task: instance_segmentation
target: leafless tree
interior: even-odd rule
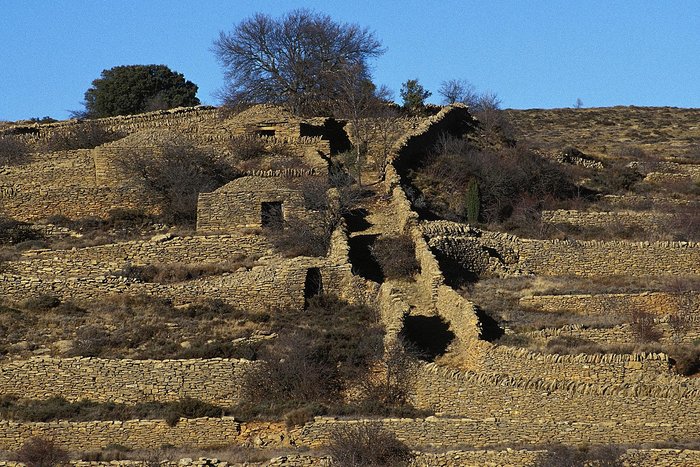
[[[462,103],[467,105],[470,107],[474,107],[478,104],[479,97],[473,85],[465,80],[459,79],[452,79],[447,81],[442,82],[438,92],[443,98],[443,103],[446,104]]]
[[[335,115],[348,121],[350,134],[354,147],[356,175],[357,184],[362,185],[362,167],[370,141],[374,135],[375,127],[374,118],[378,116],[386,105],[391,92],[383,86],[378,88],[374,85],[366,72],[361,65],[354,64],[340,70],[336,78],[338,95],[335,106]]]
[[[225,71],[225,76],[228,81],[224,96],[227,103],[235,105],[258,103],[273,103],[286,104],[296,113],[312,113],[325,111],[336,97],[338,72],[356,67],[366,71],[368,60],[383,54],[381,44],[370,31],[355,24],[345,24],[334,22],[329,16],[302,9],[290,12],[278,19],[259,13],[239,23],[229,33],[221,32],[213,47],[213,51]]]
[[[200,192],[212,191],[235,177],[233,169],[223,160],[211,152],[198,148],[187,142],[174,139],[166,142],[156,154],[134,150],[122,155],[115,162],[119,171],[133,178],[136,184],[161,202],[163,218],[168,222],[190,224],[195,220],[197,197]]]

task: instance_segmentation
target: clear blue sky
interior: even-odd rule
[[[700,107],[700,2],[696,0],[545,1],[525,0],[500,1],[416,0],[235,1],[211,0],[0,0],[0,121],[39,117],[67,118],[69,110],[80,110],[84,92],[103,70],[117,65],[164,64],[199,85],[199,98],[206,104],[218,104],[214,92],[223,85],[223,74],[209,48],[221,30],[230,30],[235,24],[259,10],[276,16],[294,8],[306,7],[325,13],[340,22],[353,22],[372,29],[388,51],[374,63],[374,79],[397,93],[405,79],[416,78],[435,94],[442,80],[464,77],[479,89],[496,92],[507,108],[570,107],[579,97],[585,106],[626,105]]]

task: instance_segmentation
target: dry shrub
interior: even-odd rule
[[[333,460],[333,464],[342,467],[358,467],[403,466],[408,465],[412,457],[411,449],[405,444],[397,439],[395,435],[374,424],[367,423],[349,425],[333,430],[330,435],[328,451]]]
[[[0,245],[18,245],[29,242],[41,240],[43,238],[36,230],[32,229],[30,224],[5,217],[0,216]]]
[[[415,247],[413,241],[410,236],[406,234],[387,237],[379,237],[374,243],[371,248],[371,253],[379,264],[383,274],[387,279],[409,278],[419,271],[419,265],[415,256]]]
[[[160,203],[162,219],[166,222],[182,225],[195,225],[198,194],[202,192],[211,192],[238,176],[234,169],[219,155],[210,150],[197,147],[187,140],[175,138],[163,143],[157,156],[144,151],[134,150],[124,154],[116,162],[118,168],[140,185],[143,190]]]
[[[286,257],[309,256],[321,257],[326,255],[330,246],[331,235],[336,224],[337,220],[330,216],[324,216],[319,223],[313,224],[307,221],[294,217],[285,221],[283,228],[266,228],[262,231],[266,237],[273,245],[279,253]]]
[[[2,135],[0,138],[0,166],[9,166],[22,164],[28,161],[29,157],[29,148],[24,142],[11,135]]]
[[[658,342],[663,335],[661,331],[657,328],[654,316],[648,312],[636,310],[631,313],[630,320],[631,330],[636,340],[641,343]]]
[[[381,327],[377,323],[376,310],[365,306],[349,304],[332,296],[322,295],[309,299],[307,308],[282,310],[272,315],[270,329],[279,334],[276,339],[260,350],[259,357],[265,362],[246,373],[242,386],[242,402],[237,413],[246,413],[250,416],[279,416],[285,413],[290,413],[290,423],[296,423],[306,417],[323,413],[324,408],[343,404],[343,390],[350,384],[356,384],[366,378],[369,365],[381,355],[383,334]],[[289,412],[296,409],[304,409],[305,413]]]
[[[554,445],[552,446],[547,446],[547,452],[538,464],[541,467],[583,467],[587,466],[608,467],[621,467],[623,464],[620,458],[625,450],[617,446],[609,445],[603,445],[587,447],[577,447],[562,445]]]
[[[241,255],[236,255],[235,257],[220,263],[168,263],[140,266],[128,264],[117,274],[123,277],[139,282],[167,284],[182,282],[236,271],[241,268],[249,269],[253,267],[256,263],[257,258],[251,257],[245,257]]]
[[[232,137],[229,142],[228,147],[235,160],[242,161],[251,161],[264,156],[287,157],[291,157],[295,154],[291,147],[275,138],[265,138],[254,135],[242,135]]]
[[[104,144],[114,141],[125,136],[123,133],[109,130],[104,128],[96,122],[84,122],[52,133],[41,149],[48,152],[59,151],[82,149],[91,149]]]
[[[58,307],[61,303],[60,299],[55,296],[47,294],[42,294],[37,296],[26,299],[22,304],[23,308],[28,311],[45,311],[54,308]]]
[[[685,376],[690,376],[700,372],[700,349],[693,346],[676,346],[669,349],[668,353],[673,362],[673,368],[676,373]]]
[[[69,459],[68,454],[65,450],[56,445],[52,440],[38,437],[34,437],[27,440],[16,453],[17,460],[23,463],[28,467],[55,467],[67,463]]]
[[[604,349],[599,345],[593,341],[572,336],[559,336],[551,339],[547,342],[546,347],[547,352],[554,354],[572,354],[570,355],[586,354],[605,353]]]

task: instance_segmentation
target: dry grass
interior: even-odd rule
[[[63,303],[50,296],[33,297],[20,304],[3,303],[0,307],[0,332],[3,336],[2,353],[16,357],[25,357],[36,354],[59,356],[95,356],[109,358],[163,359],[168,358],[253,358],[261,341],[269,332],[269,315],[242,311],[217,301],[203,301],[183,307],[175,307],[167,300],[146,296],[115,295],[100,301],[79,304]]]

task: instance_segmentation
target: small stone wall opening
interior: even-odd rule
[[[282,202],[261,202],[261,224],[263,228],[268,228],[277,230],[282,229],[284,221]]]
[[[275,129],[259,129],[255,131],[256,135],[262,137],[274,137],[276,132]]]
[[[449,330],[449,324],[438,316],[405,316],[403,326],[400,335],[404,341],[416,351],[420,359],[432,362],[439,356],[444,355],[448,347],[455,337],[455,334]]]
[[[305,310],[308,306],[311,299],[322,294],[323,292],[323,286],[322,277],[321,273],[320,268],[309,268],[306,273],[305,283],[304,288],[304,298],[305,302],[304,306]]]

